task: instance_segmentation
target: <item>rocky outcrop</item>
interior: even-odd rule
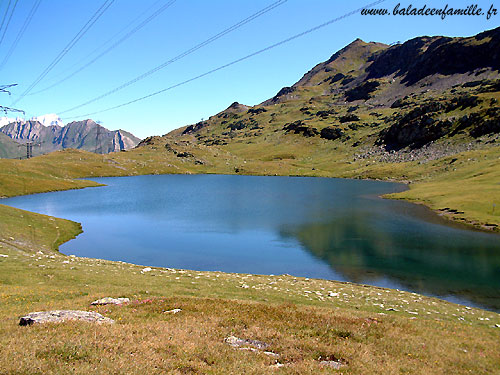
[[[261,105],[265,106],[279,103],[283,101],[289,100],[294,98],[293,92],[294,94],[296,91],[296,87],[283,87],[274,97],[262,103]]]
[[[444,120],[440,121],[426,114],[406,123],[397,123],[381,132],[380,139],[386,146],[386,150],[397,150],[409,146],[412,148],[418,148],[424,145],[440,138],[450,132],[452,124],[449,120]]]
[[[377,81],[367,81],[345,92],[346,100],[350,102],[358,100],[367,100],[371,98],[373,93],[381,84]]]
[[[197,132],[207,126],[208,126],[208,122],[204,121],[203,121],[196,123],[197,124],[187,126],[183,132],[182,133],[183,135]]]
[[[447,75],[467,73],[482,68],[500,69],[500,28],[486,31],[475,36],[466,38],[430,37],[418,37],[399,45],[394,46],[382,52],[367,69],[369,73],[368,78],[378,78],[395,74],[403,77],[404,84],[411,85],[426,77],[436,74]]]
[[[478,97],[470,95],[463,95],[447,101],[434,101],[423,104],[403,114],[397,114],[393,117],[394,123],[389,127],[380,132],[376,144],[384,146],[386,150],[399,150],[406,147],[416,149],[446,136],[452,136],[464,132],[475,138],[485,135],[500,133],[500,107],[493,107],[480,110],[458,118],[453,117],[443,118],[456,109],[460,110],[477,107],[481,102]]]
[[[233,102],[225,111],[230,112],[237,112],[235,113],[246,112],[249,108],[249,106],[244,105],[237,102]]]
[[[258,340],[250,339],[242,339],[235,336],[230,336],[224,339],[224,341],[228,344],[234,347],[243,347],[247,346],[255,348],[261,350],[267,349],[270,345],[264,342]]]
[[[259,125],[257,121],[252,118],[241,120],[234,122],[230,123],[227,127],[229,129],[235,131],[235,130],[250,129],[258,129]]]
[[[54,323],[58,323],[71,320],[75,320],[94,323],[115,323],[112,319],[105,317],[98,313],[90,311],[68,310],[55,310],[51,311],[37,312],[30,313],[20,318],[19,325],[24,326],[35,324]]]
[[[358,116],[352,113],[345,115],[340,117],[339,120],[340,123],[344,123],[348,122],[359,121],[360,119]]]
[[[255,107],[257,108],[252,108],[248,109],[247,113],[252,114],[259,114],[268,111],[263,107]]]
[[[322,129],[320,133],[320,137],[329,140],[335,140],[341,138],[344,134],[344,133],[341,128],[329,126]]]
[[[307,125],[303,122],[299,120],[292,123],[288,123],[284,125],[283,129],[286,133],[291,132],[295,134],[301,134],[306,137],[312,137],[318,135],[319,133],[317,129],[313,127]]]
[[[159,136],[149,136],[138,143],[137,147],[152,145],[154,145],[156,142],[161,140],[161,137]]]

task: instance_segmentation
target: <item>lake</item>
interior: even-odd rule
[[[81,222],[85,232],[59,248],[65,254],[122,261],[151,266],[257,274],[283,274],[354,282],[412,291],[472,306],[477,306],[500,312],[500,236],[468,229],[446,221],[424,207],[401,201],[380,199],[379,195],[404,190],[404,185],[386,182],[323,178],[210,175],[163,175],[92,179],[108,186],[3,199],[1,203],[36,212]]]

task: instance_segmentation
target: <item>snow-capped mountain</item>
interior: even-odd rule
[[[60,117],[56,114],[47,114],[39,116],[35,116],[26,121],[24,118],[19,117],[15,118],[4,117],[0,117],[0,127],[14,122],[23,124],[29,121],[36,121],[45,126],[54,126],[52,125],[63,127],[64,124]]]
[[[64,126],[63,122],[59,116],[55,114],[45,114],[45,115],[33,117],[29,120],[33,121],[37,121],[41,123],[42,125],[47,126],[57,125],[58,126]]]
[[[0,127],[14,122],[21,122],[25,121],[25,120],[19,117],[16,118],[0,117]]]

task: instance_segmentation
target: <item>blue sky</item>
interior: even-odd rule
[[[249,105],[255,105],[274,95],[282,87],[291,85],[316,64],[327,59],[335,52],[357,38],[389,44],[423,35],[469,36],[499,26],[500,14],[487,20],[485,16],[423,17],[401,16],[364,16],[356,14],[224,69],[155,96],[118,109],[86,116],[82,115],[115,106],[166,88],[192,78],[366,5],[371,1],[288,0],[261,16],[138,82],[102,99],[73,111],[63,112],[111,90],[175,57],[271,4],[277,0],[175,0],[115,0],[89,30],[28,94],[18,101],[20,96],[54,60],[106,0],[42,0],[24,34],[0,72],[1,84],[17,83],[10,96],[2,94],[0,104],[25,110],[28,117],[50,113],[61,114],[65,122],[87,118],[97,120],[110,129],[124,129],[142,138],[151,135],[162,135],[178,127],[197,122],[222,110],[235,101]],[[6,56],[36,0],[19,0],[7,29],[8,12],[0,36],[6,30],[0,45],[0,62]],[[58,81],[110,46],[158,9],[173,1],[169,7],[124,42],[70,79],[47,90],[37,93]],[[392,1],[386,0],[375,7],[392,10],[398,2],[405,7],[411,4],[415,7],[443,7],[447,1]],[[476,4],[486,10],[492,5],[500,9],[500,1],[449,1],[454,8]],[[9,0],[2,0],[0,4],[0,18],[5,14]],[[16,0],[11,0],[11,9]]]

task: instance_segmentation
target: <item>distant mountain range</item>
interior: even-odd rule
[[[33,154],[38,155],[67,148],[81,149],[92,152],[103,154],[111,152],[131,149],[139,143],[140,139],[128,132],[121,130],[110,131],[90,119],[72,122],[61,127],[62,121],[55,115],[44,115],[27,121],[18,119],[5,125],[0,128],[0,157],[22,157],[26,155],[25,148],[21,146],[28,142],[33,142]]]

